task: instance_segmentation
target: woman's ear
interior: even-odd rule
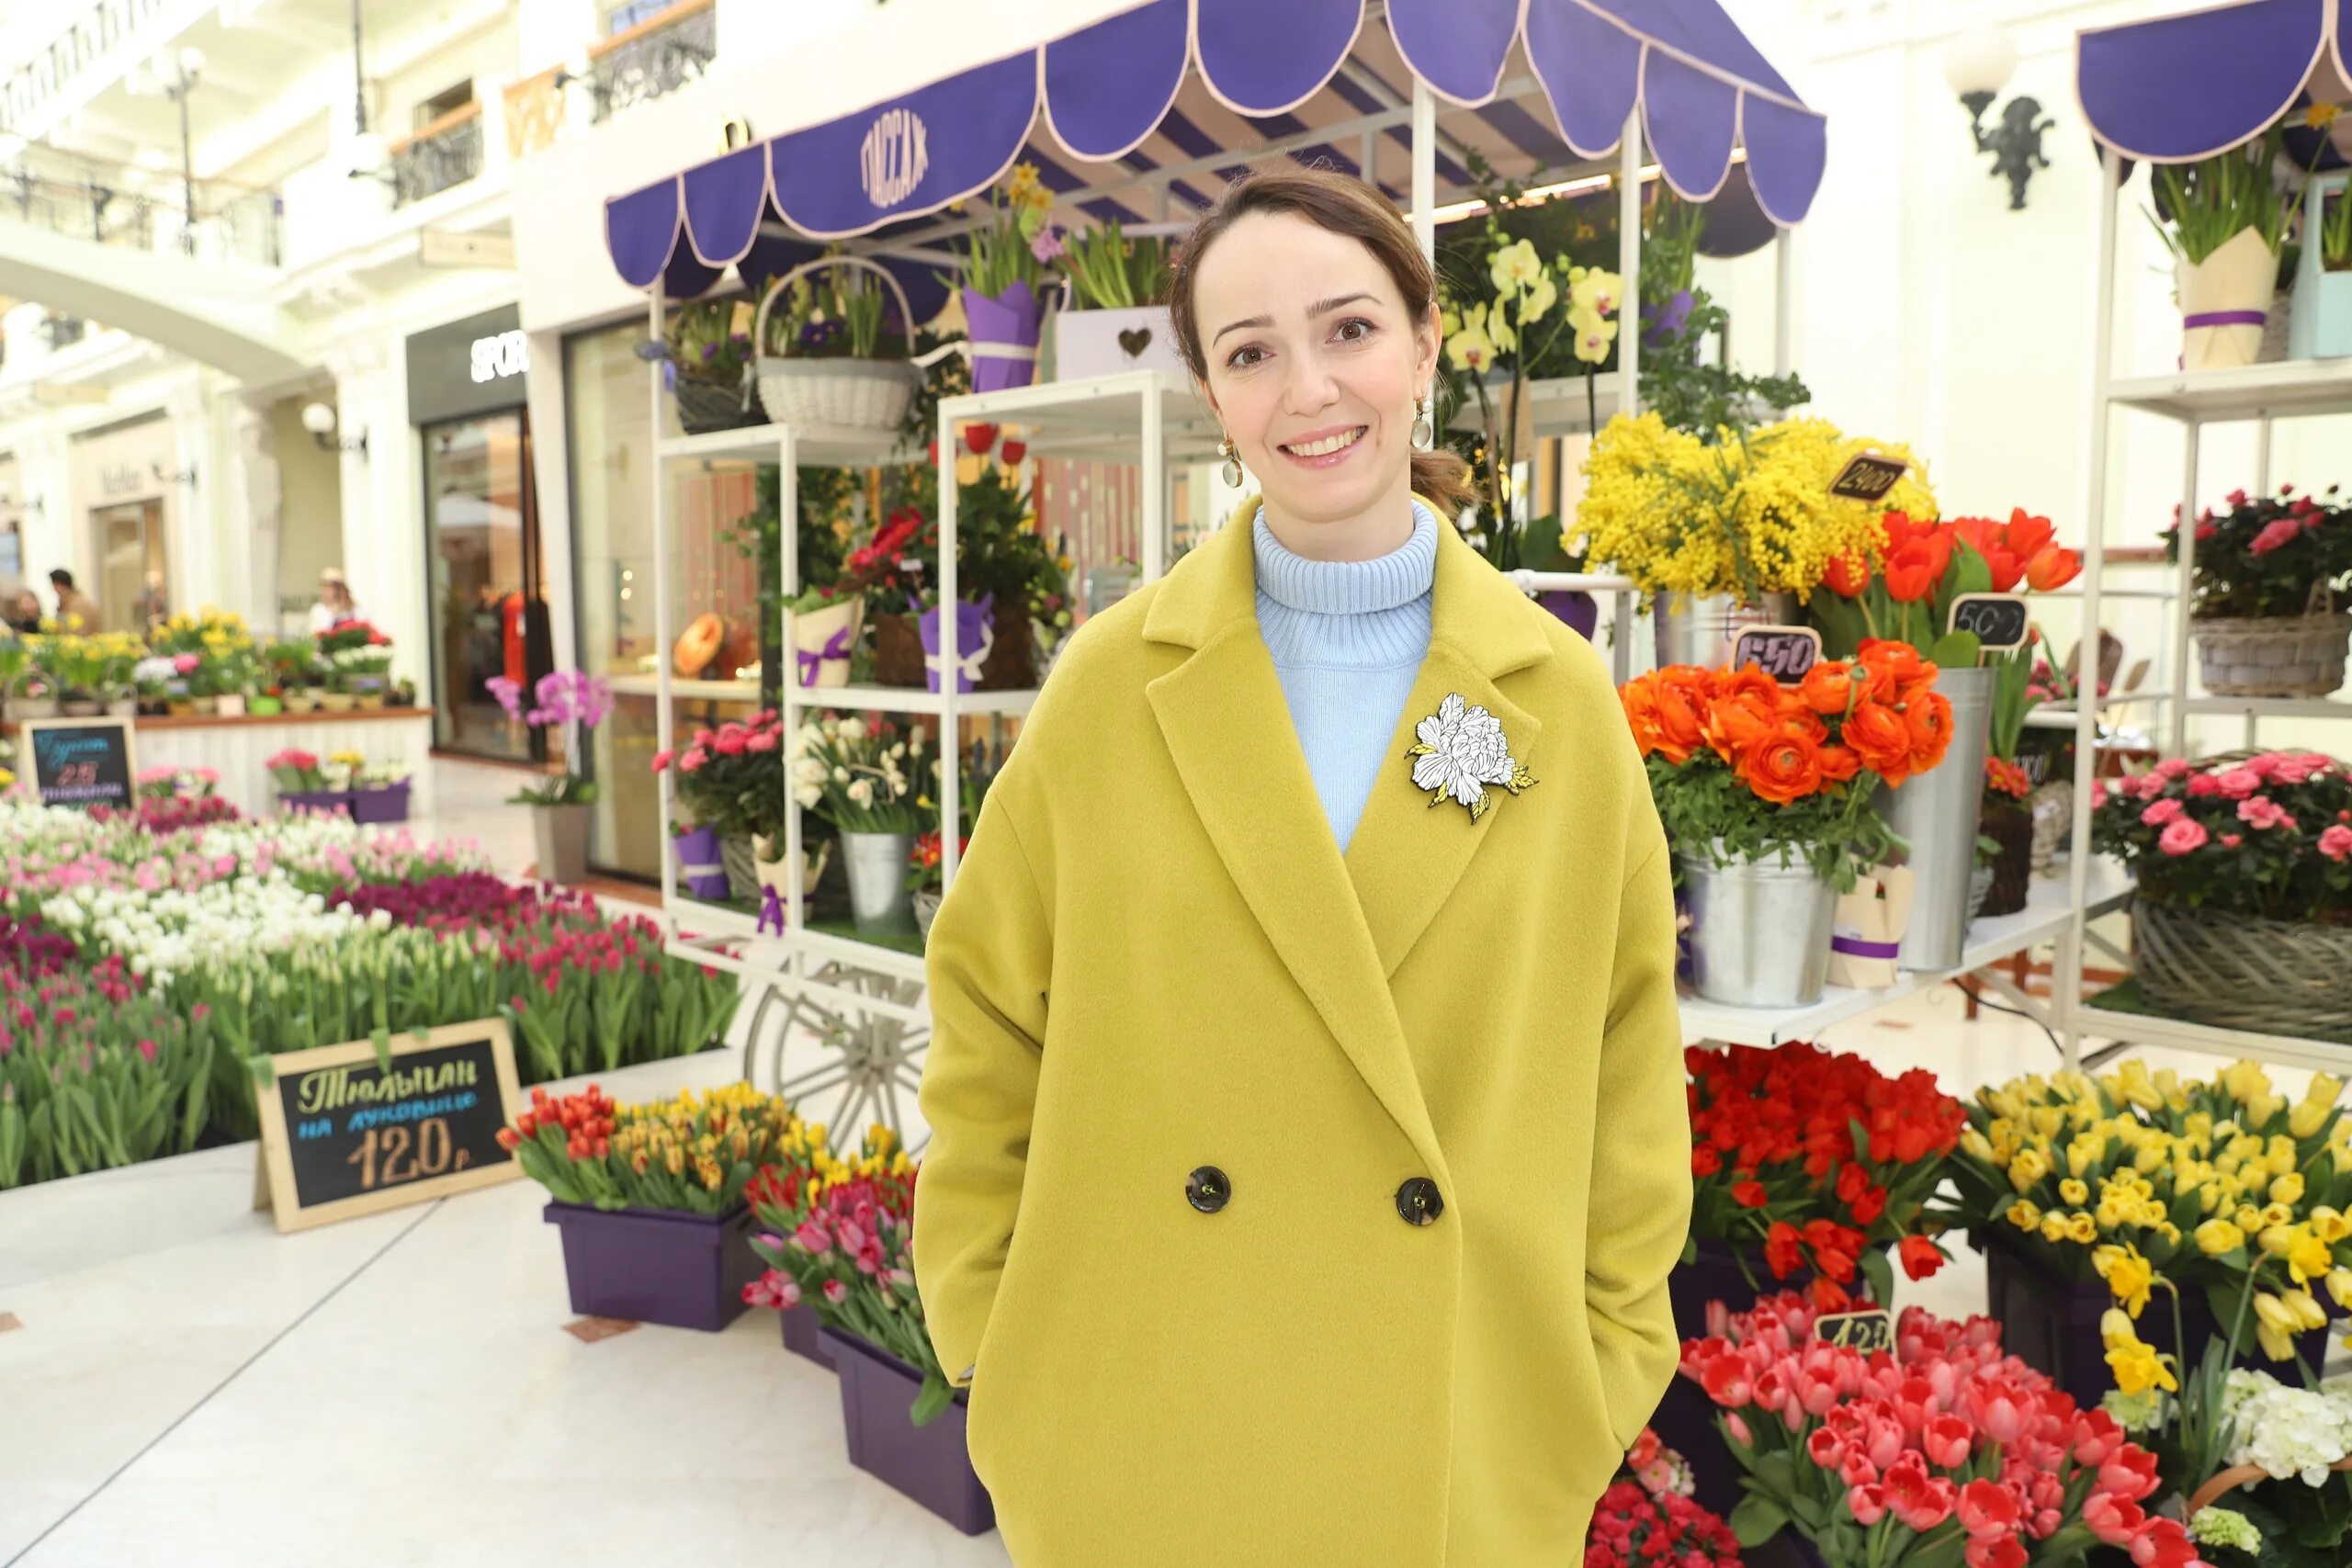
[[[1194,378],[1193,382],[1196,395],[1204,406],[1207,408],[1222,428],[1224,423],[1221,409],[1216,399],[1204,378]]]
[[[1438,304],[1433,299],[1415,330],[1416,348],[1415,375],[1417,386],[1428,390],[1434,377],[1442,339],[1442,319]]]

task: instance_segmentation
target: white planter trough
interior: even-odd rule
[[[1183,368],[1167,307],[1157,306],[1064,310],[1052,317],[1055,334],[1055,380],[1069,381],[1136,370],[1159,370],[1181,374]]]

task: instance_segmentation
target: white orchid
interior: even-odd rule
[[[1486,786],[1496,785],[1517,795],[1538,781],[1511,754],[1499,720],[1481,705],[1466,705],[1460,694],[1449,694],[1435,715],[1423,718],[1416,728],[1416,744],[1408,750],[1415,787],[1430,793],[1432,806],[1450,797],[1469,810],[1474,821],[1479,820],[1494,805]]]

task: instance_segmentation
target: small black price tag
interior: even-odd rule
[[[1820,659],[1822,647],[1819,632],[1813,627],[1768,626],[1745,628],[1736,639],[1732,661],[1735,669],[1744,669],[1752,663],[1782,685],[1797,684]]]
[[[1832,496],[1865,502],[1877,502],[1885,496],[1907,470],[1907,462],[1865,453],[1851,459],[1829,486]]]
[[[1959,595],[1952,604],[1948,631],[1975,633],[1983,652],[2009,651],[2024,646],[2029,637],[2029,610],[2023,597],[2015,594],[1973,593]]]
[[[1882,1308],[1821,1316],[1815,1321],[1815,1341],[1843,1347],[1867,1353],[1873,1351],[1892,1352],[1896,1346],[1892,1315]]]

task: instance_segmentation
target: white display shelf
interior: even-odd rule
[[[659,674],[608,676],[606,685],[615,694],[658,697],[665,687],[673,699],[756,703],[761,693],[758,681],[691,680],[673,677],[665,682]]]
[[[804,926],[787,926],[787,936],[759,930],[757,918],[730,908],[711,905],[682,895],[666,909],[671,933],[664,951],[690,961],[713,964],[763,981],[777,978],[785,967],[780,954],[788,948],[828,960],[919,982],[925,978],[925,959],[896,949]],[[778,957],[731,957],[713,945],[747,942],[775,943]]]
[[[910,449],[899,431],[847,426],[791,426],[763,424],[688,436],[664,437],[657,442],[657,455],[663,459],[775,465],[781,463],[786,442],[790,440],[795,466],[865,468],[891,462],[921,460],[921,447]]]
[[[2025,716],[2023,722],[2029,728],[2061,729],[2076,728],[2077,709],[2072,705],[2043,704],[2035,707]],[[2098,700],[2098,710],[2103,714],[2113,709],[2137,705],[2168,702],[2172,700],[2171,693],[2159,691],[2112,694]]]
[[[1147,370],[1069,381],[1046,382],[984,394],[969,394],[941,400],[942,420],[955,425],[971,422],[1018,424],[1032,455],[1070,459],[1124,463],[1141,462],[1148,404],[1157,401],[1163,462],[1204,462],[1216,457],[1221,429],[1183,375]]]
[[[786,688],[783,694],[785,708],[791,709],[854,710],[944,716],[952,695],[909,688],[846,685],[834,687]],[[1008,691],[977,691],[952,694],[954,710],[957,715],[1024,714],[1039,696],[1035,689]]]
[[[2190,373],[2182,371],[2114,379],[2108,388],[2110,403],[2182,421],[2213,422],[2352,412],[2352,359],[2284,361],[2231,369]]]
[[[1903,971],[1894,986],[1867,991],[1831,986],[1819,1001],[1808,1007],[1780,1009],[1730,1007],[1686,997],[1680,1005],[1684,1039],[1770,1047],[1791,1042],[1812,1040],[1829,1026],[1874,1011],[1896,1000],[1961,975],[1984,968],[2064,933],[2075,919],[2065,875],[2036,877],[2030,886],[2026,908],[2016,914],[1975,920],[1971,925],[1960,966],[1945,971]],[[2120,863],[2102,856],[2091,864],[2086,912],[2095,916],[2120,907],[2132,892],[2132,883]]]
[[[2342,1075],[2352,1071],[2352,1045],[2314,1039],[2236,1030],[2123,1010],[2099,1008],[2094,997],[2075,1014],[2075,1026],[2083,1035],[2111,1041],[2115,1046],[2165,1047],[2236,1060],[2247,1059]]]
[[[2352,717],[2352,703],[2339,697],[2301,698],[2224,697],[2209,695],[2191,699],[2186,706],[2190,714],[2250,715],[2256,716],[2331,719]]]

